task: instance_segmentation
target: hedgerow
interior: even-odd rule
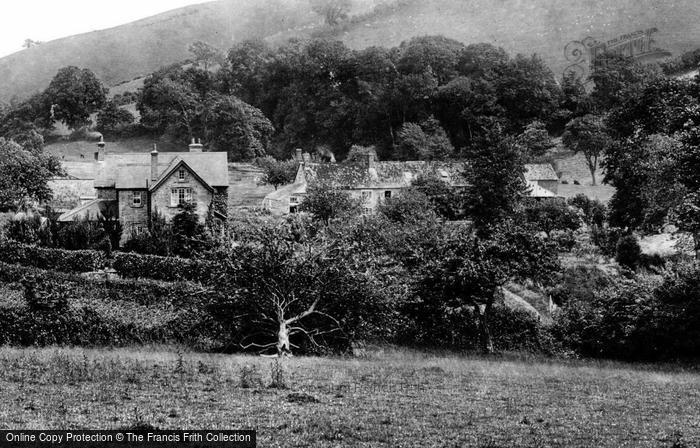
[[[28,245],[9,240],[0,240],[0,260],[8,263],[19,264],[25,266],[54,270],[64,272],[89,272],[98,270],[106,266],[107,262],[107,258],[104,252],[89,250],[68,250],[40,247],[41,246]]]

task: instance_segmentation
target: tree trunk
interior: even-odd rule
[[[596,186],[596,179],[595,174],[597,167],[597,157],[593,159],[589,158],[588,163],[589,169],[591,173],[592,181],[592,186]]]
[[[291,354],[288,329],[285,321],[281,321],[279,325],[278,338],[277,349],[277,353],[279,357],[292,355]]]
[[[693,233],[694,244],[695,254],[696,261],[700,259],[700,233]]]
[[[490,302],[485,305],[475,305],[475,311],[478,317],[478,322],[480,337],[480,344],[482,352],[486,354],[490,354],[494,352],[492,336],[490,330],[490,323],[489,323],[492,306],[492,302]]]

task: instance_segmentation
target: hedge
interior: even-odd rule
[[[176,257],[168,257],[119,252],[114,254],[112,266],[120,276],[128,278],[147,278],[166,281],[191,281],[203,283],[210,283],[223,273],[219,263],[212,261],[188,259]]]
[[[217,348],[225,345],[226,333],[206,310],[209,302],[216,299],[216,292],[203,289],[200,285],[184,282],[166,283],[149,280],[91,281],[79,275],[31,268],[0,262],[0,283],[23,283],[25,293],[23,303],[19,305],[15,302],[0,302],[0,344],[37,345],[67,344],[88,346],[103,345],[125,345],[145,343],[182,343],[194,348],[205,349]],[[26,294],[29,287],[33,294]]]
[[[25,244],[9,240],[1,240],[0,245],[0,259],[4,262],[39,268],[64,272],[89,272],[104,268],[107,264],[107,258],[104,252],[89,250],[68,250],[49,248]]]
[[[177,281],[190,281],[204,283],[210,283],[222,274],[221,263],[213,261],[118,252],[112,252],[112,260],[108,259],[104,252],[92,250],[67,250],[29,245],[10,240],[2,240],[0,244],[0,261],[24,266],[56,271],[74,273],[92,272],[103,269],[111,264],[118,274],[124,278],[161,280],[170,282]]]

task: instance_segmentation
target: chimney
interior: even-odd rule
[[[151,161],[150,165],[151,169],[151,180],[155,182],[158,178],[158,153],[156,144],[154,144],[153,151],[149,154],[151,154]]]
[[[105,143],[103,137],[100,137],[100,141],[97,144],[98,149],[96,153],[95,154],[95,160],[99,162],[104,161],[105,155]]]
[[[191,143],[189,146],[189,152],[202,152],[203,150],[203,145],[201,144],[201,140],[197,139],[196,143],[194,138],[192,138]]]
[[[295,151],[295,157],[294,157],[297,162],[302,163],[303,161],[302,149],[301,148],[297,148]]]
[[[310,163],[311,161],[311,155],[308,153],[304,153],[302,157],[302,161],[305,163]]]
[[[367,161],[367,165],[368,169],[375,169],[376,156],[376,152],[369,149],[366,155]]]

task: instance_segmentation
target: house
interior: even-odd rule
[[[263,207],[274,214],[294,213],[306,194],[309,186],[315,184],[332,185],[350,193],[351,197],[363,199],[364,213],[372,213],[385,198],[389,198],[410,187],[413,181],[421,176],[436,177],[443,180],[454,188],[466,188],[470,185],[463,173],[465,169],[463,162],[393,161],[378,161],[375,152],[368,152],[363,160],[345,164],[325,163],[312,163],[297,150],[295,159],[300,163],[294,183],[282,187],[266,196],[263,201]],[[558,179],[552,166],[548,164],[530,164],[525,166],[524,178],[529,187],[530,198],[557,198]]]
[[[525,164],[524,178],[529,188],[529,196],[536,199],[547,198],[554,198],[558,197],[558,189],[559,179],[552,165],[550,164]]]
[[[221,219],[225,218],[229,182],[226,152],[203,152],[201,143],[197,143],[193,140],[188,152],[158,152],[156,148],[150,153],[105,154],[105,143],[100,141],[95,159],[96,171],[94,185],[96,197],[61,215],[58,220],[64,222],[85,219],[117,218],[123,226],[122,242],[126,241],[130,236],[147,228],[153,216],[158,213],[168,221],[179,212],[179,205],[188,202],[196,203],[196,212],[203,222],[211,210],[211,214]]]
[[[351,163],[313,163],[302,156],[301,150],[297,150],[296,159],[300,163],[294,183],[280,188],[266,196],[263,201],[263,207],[275,214],[294,213],[306,194],[308,187],[315,184],[332,185],[349,193],[351,197],[361,199],[366,213],[372,213],[383,200],[390,198],[411,186],[413,181],[422,176],[439,178],[455,188],[464,188],[469,185],[463,175],[464,167],[462,162],[394,161],[378,161],[375,152],[369,151],[361,160]]]

